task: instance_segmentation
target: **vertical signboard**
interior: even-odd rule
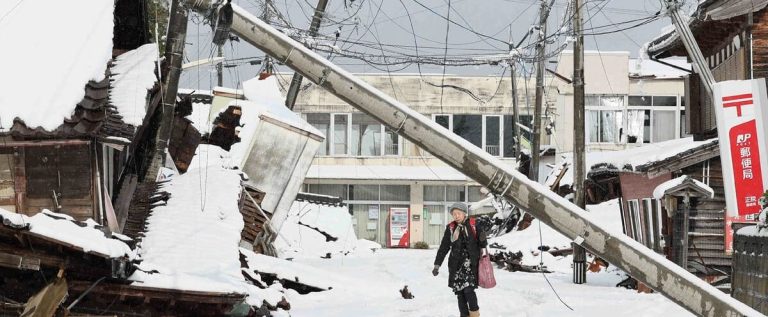
[[[768,99],[766,95],[765,79],[730,81],[716,83],[714,87],[714,97],[724,184],[726,205],[725,241],[727,253],[731,253],[733,234],[732,224],[740,222],[754,222],[761,209],[758,200],[768,186],[768,167],[766,163],[768,156],[766,126],[768,122]]]
[[[405,248],[409,247],[409,241],[410,237],[409,230],[410,223],[409,208],[400,208],[392,207],[389,211],[389,247],[396,247]]]

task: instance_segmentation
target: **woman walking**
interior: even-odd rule
[[[461,317],[480,317],[477,298],[475,291],[478,285],[478,268],[481,251],[487,244],[485,232],[477,232],[474,220],[468,218],[468,206],[463,203],[456,203],[451,206],[451,214],[454,220],[446,226],[445,232],[436,256],[432,273],[437,276],[441,265],[449,251],[448,267],[449,271],[448,285],[457,296],[458,304]]]

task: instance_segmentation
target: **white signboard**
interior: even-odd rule
[[[732,250],[732,223],[754,221],[761,209],[758,201],[768,186],[768,150],[766,146],[768,117],[768,100],[765,79],[717,82],[714,87],[714,106],[716,114],[726,202],[726,251]]]

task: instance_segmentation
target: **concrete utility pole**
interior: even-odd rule
[[[539,23],[538,45],[536,45],[537,51],[535,105],[534,112],[531,154],[530,168],[528,177],[532,180],[538,181],[541,144],[541,132],[542,112],[544,100],[544,71],[546,62],[545,58],[546,36],[547,20],[550,8],[547,4],[547,0],[541,0]]]
[[[617,230],[608,230],[593,222],[590,216],[582,209],[550,191],[547,187],[531,180],[487,152],[478,149],[468,141],[455,135],[435,122],[345,71],[264,22],[259,20],[242,8],[233,4],[234,14],[231,30],[242,39],[278,60],[342,100],[368,114],[408,139],[495,193],[501,195],[567,237],[608,261],[695,314],[702,316],[734,317],[739,316],[763,316],[759,312],[728,296],[707,283]],[[205,12],[211,5],[210,0],[186,0],[194,9]]]
[[[285,104],[289,109],[293,110],[296,100],[302,81],[303,77],[297,72],[293,74],[293,75],[289,89],[287,94]],[[309,35],[313,37],[317,35],[324,13],[328,3],[328,0],[319,0],[309,29]]]
[[[179,79],[181,74],[188,19],[188,9],[180,3],[182,0],[173,0],[171,4],[166,43],[166,53],[165,58],[167,62],[167,67],[162,68],[162,77],[165,81],[162,85],[163,90],[160,111],[161,118],[155,141],[155,149],[148,169],[145,175],[145,179],[154,180],[161,167],[165,165],[166,153],[171,135]]]
[[[701,81],[708,94],[712,97],[714,83],[716,82],[707,62],[702,53],[688,25],[687,19],[683,18],[679,10],[681,5],[680,0],[664,0],[667,12],[673,24],[691,59],[694,71],[701,77]]]
[[[574,100],[573,119],[574,129],[573,152],[573,163],[571,167],[573,171],[574,204],[583,209],[585,208],[585,190],[584,186],[585,176],[585,96],[584,69],[583,22],[581,15],[582,0],[573,0],[573,7],[574,12],[573,19],[573,28],[575,37],[574,48],[574,65],[573,78]],[[573,243],[573,283],[580,284],[586,283],[586,250],[577,244]]]
[[[519,123],[519,106],[517,89],[516,78],[516,60],[512,59],[509,61],[511,74],[510,73],[511,85],[512,100],[513,112],[513,118],[515,145],[515,156],[518,163],[520,158],[521,148],[521,139]]]

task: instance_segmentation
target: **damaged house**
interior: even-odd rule
[[[289,310],[282,285],[303,293],[326,290],[330,287],[278,269],[286,261],[253,253],[273,253],[271,243],[295,198],[319,143],[325,137],[293,113],[282,113],[258,96],[251,100],[238,99],[232,102],[242,114],[228,151],[201,136],[209,131],[207,120],[195,120],[196,98],[178,99],[175,113],[162,114],[159,76],[164,65],[156,44],[150,42],[144,1],[85,1],[74,4],[29,0],[11,13],[0,27],[0,39],[29,49],[16,50],[2,66],[8,71],[0,75],[0,84],[11,92],[0,99],[0,314],[34,313],[44,315],[60,312],[74,316],[91,314],[130,315],[269,315],[270,310]],[[159,147],[156,141],[163,115],[173,116],[165,166],[153,167],[149,160]],[[37,34],[1,30],[18,30],[45,11],[45,18],[59,27]],[[79,13],[76,21],[55,13],[74,9]],[[280,156],[280,145],[294,149]],[[205,118],[212,114],[204,107]]]

